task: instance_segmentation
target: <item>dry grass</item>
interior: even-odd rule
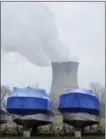
[[[17,125],[11,120],[13,119],[9,119],[8,123],[7,124],[3,124],[1,127],[0,132],[4,133],[5,130],[6,132],[6,134],[10,134],[16,136],[17,134]],[[54,123],[52,124],[55,126],[52,126],[56,129],[55,130],[59,127],[62,126],[62,116],[60,115],[56,115],[54,119]],[[42,127],[43,130],[41,130],[48,133],[50,128],[50,125],[45,125],[47,126],[42,126]],[[102,118],[100,123],[102,123],[100,125],[104,126],[105,124],[105,118]],[[20,126],[19,128],[21,128]],[[68,125],[67,126],[68,128]]]

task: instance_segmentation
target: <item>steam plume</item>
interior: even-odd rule
[[[69,53],[68,47],[63,44],[58,38],[58,35],[56,27],[54,21],[54,15],[47,6],[40,2],[41,3],[2,3],[2,10],[1,8],[2,13],[1,28],[2,48],[9,51],[14,51],[18,52],[32,62],[37,65],[42,66],[46,66],[52,61],[67,61],[68,59],[68,51]]]

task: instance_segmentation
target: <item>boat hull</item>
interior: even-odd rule
[[[91,125],[96,124],[99,122],[99,116],[93,115],[86,113],[75,113],[66,112],[62,113],[63,116],[63,120],[64,122],[69,124],[77,128],[80,128]]]
[[[6,112],[2,110],[0,110],[0,124],[6,123],[8,119],[8,115],[7,112]]]
[[[13,119],[14,121],[17,125],[21,125],[28,128],[32,128],[34,126],[40,126],[52,123],[53,121],[53,116],[48,114],[36,114],[32,115],[22,116],[17,115],[13,115]]]

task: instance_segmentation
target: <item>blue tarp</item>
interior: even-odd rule
[[[86,111],[88,110],[92,112],[92,110],[98,111],[99,113],[100,109],[100,103],[97,97],[93,94],[91,90],[81,90],[77,89],[79,90],[73,90],[65,93],[61,95],[60,94],[58,108],[60,111],[63,110],[70,110],[70,109],[75,111],[76,108],[78,111],[86,110]]]
[[[9,113],[18,114],[25,115],[29,114],[33,114],[41,112],[52,112],[52,106],[51,101],[45,91],[46,90],[40,89],[36,89],[29,87],[25,87],[27,88],[14,88],[12,92],[12,94],[9,98],[8,96],[7,103],[7,108],[6,108]]]

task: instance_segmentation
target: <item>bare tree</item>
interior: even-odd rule
[[[1,85],[1,96],[0,101],[3,106],[4,108],[5,106],[5,98],[11,94],[11,91],[9,87],[4,85]]]
[[[104,94],[105,96],[105,90],[104,86],[96,82],[92,82],[91,84],[90,82],[90,87],[93,92],[98,98],[101,102],[102,103],[106,102],[105,101],[104,97],[105,99]]]
[[[102,103],[106,104],[105,103],[105,87],[104,87],[102,88],[101,89],[101,93],[102,93],[101,97]]]
[[[94,94],[97,96],[101,103],[100,114],[100,119],[105,117],[105,89],[104,85],[102,85],[96,82],[92,82],[90,85],[90,87]],[[100,126],[100,122],[99,121],[98,128]]]

